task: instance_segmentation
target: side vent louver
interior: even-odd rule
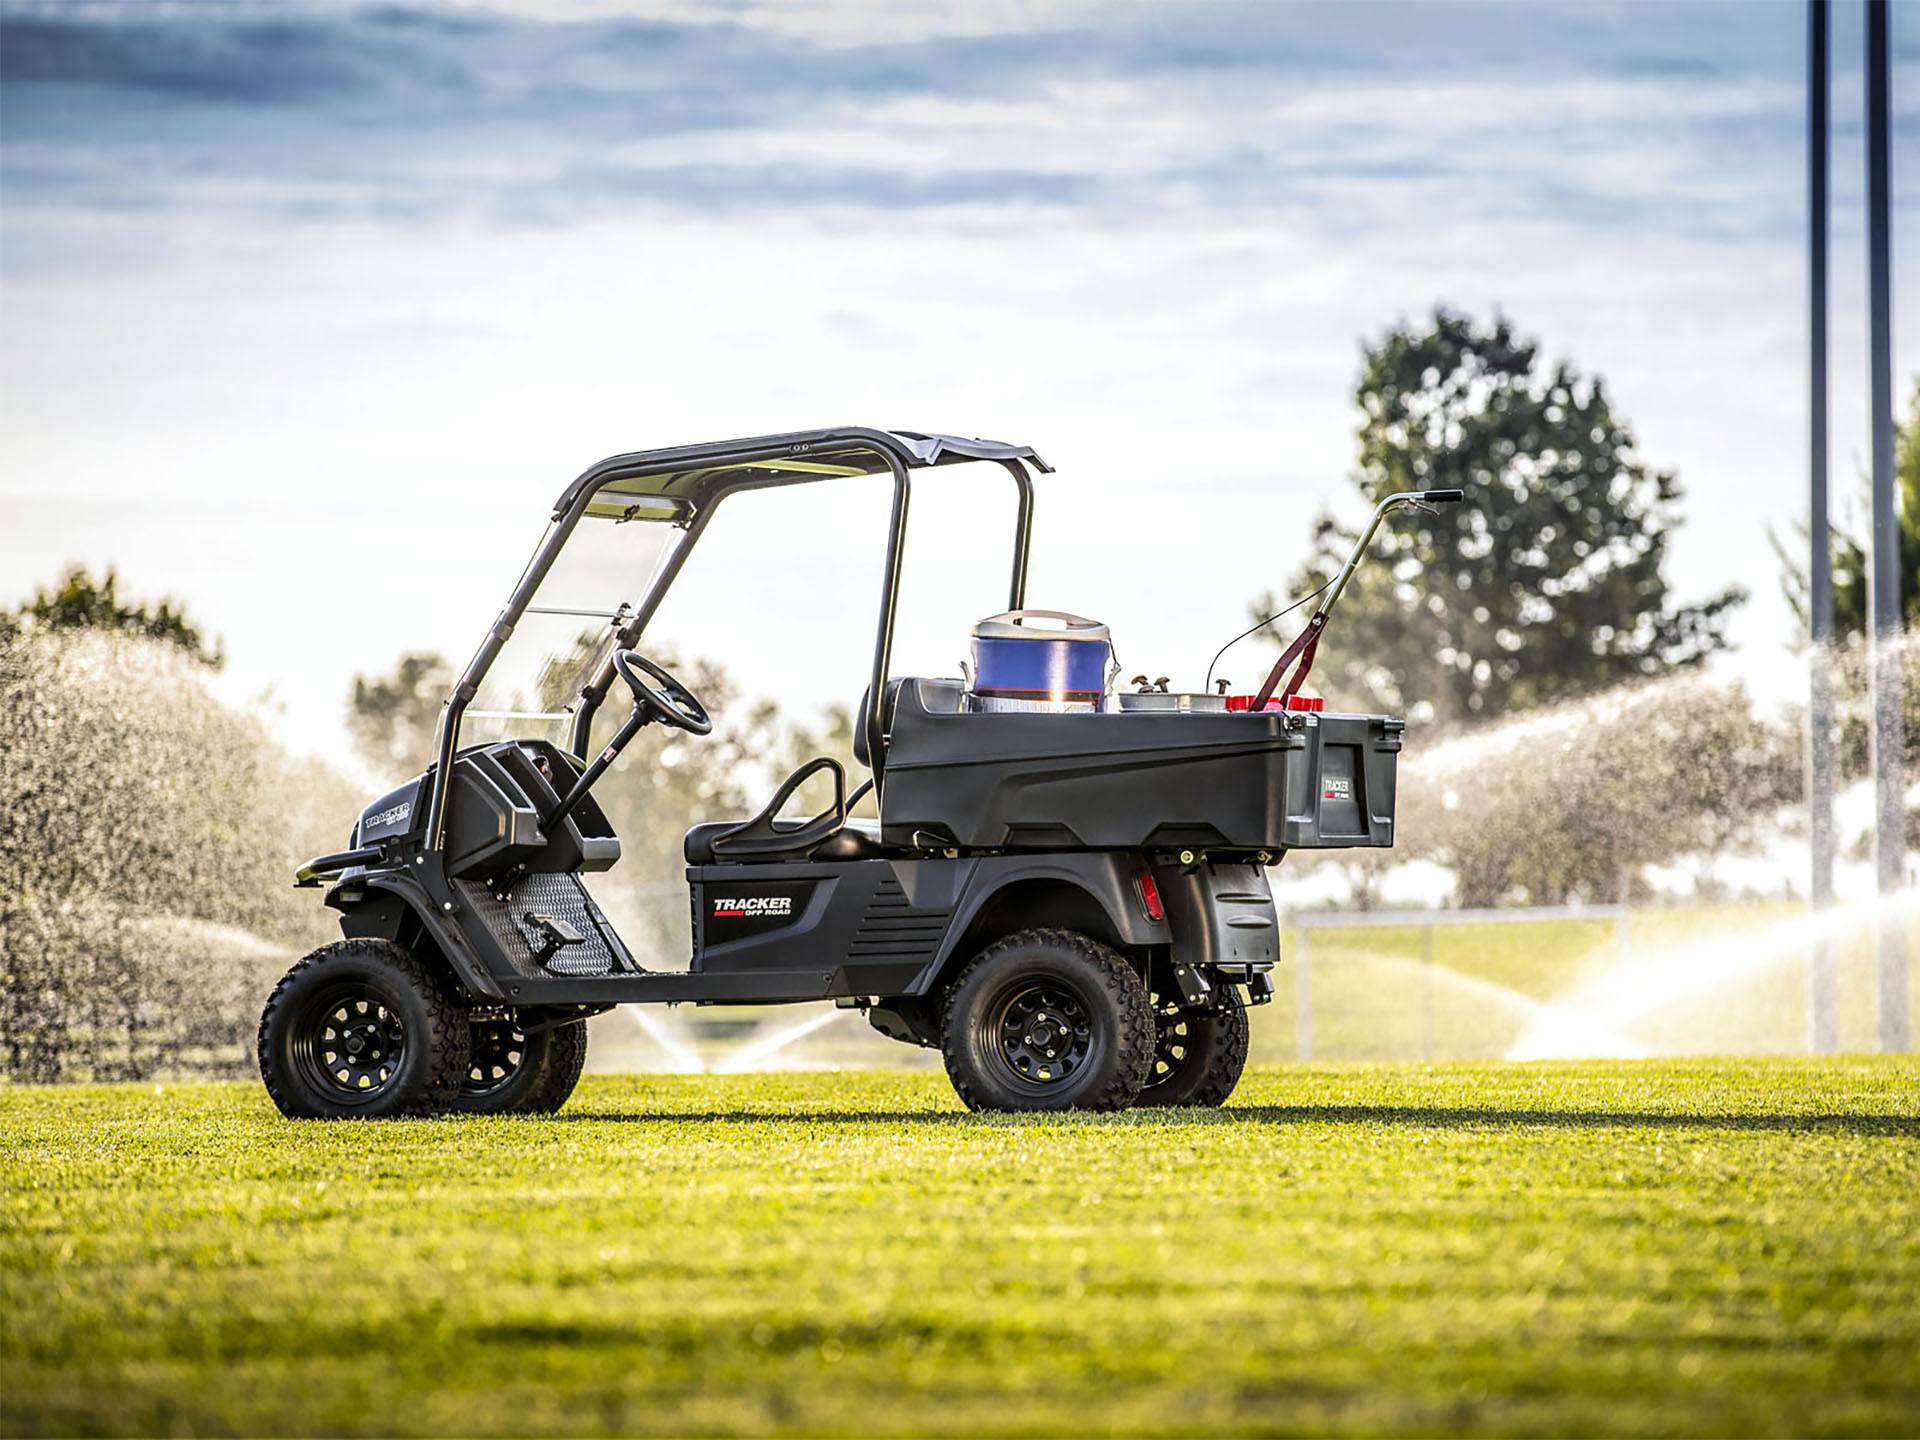
[[[849,949],[849,960],[856,962],[917,959],[932,956],[945,933],[952,913],[947,909],[925,909],[912,906],[897,880],[890,876],[881,882],[870,900]]]

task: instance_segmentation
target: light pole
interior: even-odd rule
[[[1905,888],[1902,680],[1899,521],[1895,490],[1891,313],[1890,14],[1889,0],[1867,0],[1865,51],[1868,277],[1871,435],[1872,553],[1869,615],[1872,699],[1871,754],[1875,793],[1875,859],[1879,894],[1889,896]],[[1877,1022],[1879,1046],[1885,1052],[1908,1048],[1907,963],[1903,917],[1883,907],[1876,915]]]
[[[1830,61],[1828,0],[1810,0],[1808,11],[1808,140],[1810,419],[1810,574],[1809,599],[1810,661],[1807,765],[1810,855],[1809,897],[1814,911],[1829,909],[1833,896],[1834,848],[1833,798],[1835,778],[1832,675],[1833,605],[1828,489],[1828,294]],[[1816,937],[1812,947],[1808,980],[1808,1047],[1815,1053],[1832,1053],[1838,1046],[1836,966],[1825,938]]]

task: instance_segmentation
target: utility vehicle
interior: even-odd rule
[[[1400,719],[1305,709],[1294,695],[1329,611],[1373,528],[1264,687],[1233,711],[1212,695],[1129,709],[982,709],[962,679],[893,676],[890,667],[910,495],[916,473],[969,464],[1004,473],[1018,492],[1007,599],[1013,613],[1025,606],[1034,472],[1050,470],[1029,447],[938,434],[839,427],[618,455],[589,468],[561,492],[536,552],[444,704],[432,766],[364,808],[345,850],[308,861],[295,883],[327,889],[346,936],[299,961],[274,991],[259,1026],[259,1063],[272,1100],[292,1117],[554,1112],[582,1073],[587,1018],[619,1004],[760,1005],[827,1001],[861,1009],[884,1036],[941,1051],[955,1090],[972,1109],[1021,1110],[1223,1104],[1247,1060],[1247,1007],[1270,1000],[1280,939],[1265,869],[1291,848],[1391,845]],[[869,684],[856,713],[853,752],[869,776],[852,791],[837,759],[813,758],[780,784],[759,814],[696,823],[684,838],[693,950],[686,970],[648,969],[623,943],[581,878],[616,864],[622,848],[593,792],[623,749],[650,724],[706,736],[713,724],[699,694],[638,649],[649,621],[724,502],[762,490],[856,475],[891,478],[892,502]],[[462,746],[463,718],[516,625],[529,613],[583,614],[534,605],[564,546],[590,521],[672,527],[651,582],[634,603],[607,612],[600,654],[570,707],[570,744],[520,738]],[[816,774],[831,780],[833,803],[811,818],[782,814],[801,784]],[[632,710],[605,746],[590,754],[594,716],[620,685]],[[1302,665],[1276,700],[1281,669],[1298,655]],[[850,817],[871,790],[878,820]],[[1459,497],[1426,491],[1382,504],[1429,500]]]

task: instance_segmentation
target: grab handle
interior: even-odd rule
[[[1069,628],[1090,629],[1104,628],[1099,621],[1070,612],[1047,609],[1022,609],[1002,613],[985,619],[981,624],[1002,623],[1017,626],[1023,625],[1026,620],[1032,618],[1042,618],[1063,621]]]

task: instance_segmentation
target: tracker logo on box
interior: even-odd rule
[[[1352,781],[1345,777],[1330,777],[1325,779],[1323,797],[1325,799],[1349,800],[1352,796]]]
[[[790,918],[793,912],[793,899],[788,896],[763,896],[759,897],[715,899],[713,913],[714,918]]]

